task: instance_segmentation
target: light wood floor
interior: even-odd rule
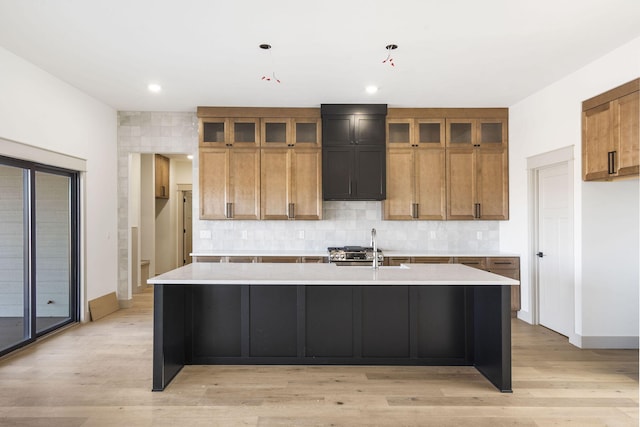
[[[0,426],[215,426],[252,425],[457,426],[638,426],[638,351],[603,350],[579,350],[551,331],[513,319],[513,394],[501,394],[472,367],[395,367],[187,366],[164,392],[151,393],[152,347],[152,294],[149,290],[135,296],[133,308],[117,312],[98,321],[69,329],[0,361]]]

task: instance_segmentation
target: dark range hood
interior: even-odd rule
[[[386,198],[386,124],[387,104],[321,104],[322,119],[323,181],[323,200],[382,200]]]

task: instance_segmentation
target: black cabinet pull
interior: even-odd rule
[[[611,151],[609,152],[608,153],[608,173],[610,174],[614,174],[616,173],[615,160],[616,155],[616,151]]]
[[[233,209],[232,204],[233,203],[230,202],[226,203],[226,208],[225,217],[229,219],[232,218],[233,218]]]
[[[474,207],[475,209],[474,214],[474,218],[480,218],[481,216],[481,208],[480,203],[476,203]]]
[[[288,217],[291,219],[295,218],[295,210],[294,203],[289,203],[288,208]]]

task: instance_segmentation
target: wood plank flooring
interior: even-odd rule
[[[0,426],[237,426],[499,426],[638,426],[638,351],[580,350],[570,345],[565,338],[543,328],[513,320],[513,394],[501,394],[472,367],[284,366],[187,366],[164,392],[151,393],[152,349],[152,291],[134,295],[133,308],[119,311],[98,321],[68,329],[0,361]]]

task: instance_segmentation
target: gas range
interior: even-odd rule
[[[345,246],[343,247],[329,247],[328,250],[329,262],[338,264],[339,265],[371,265],[373,261],[373,247],[351,246]],[[382,265],[384,258],[382,251],[378,249],[377,254],[378,262]]]

